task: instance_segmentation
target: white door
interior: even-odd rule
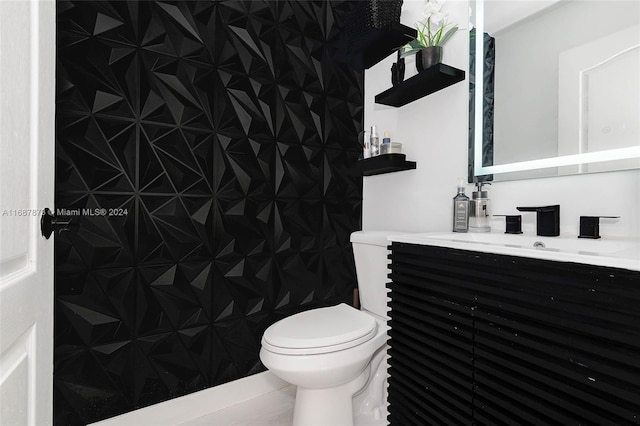
[[[50,0],[0,0],[0,425],[46,425],[52,423],[53,319],[53,239],[45,240],[39,230],[40,210],[47,206],[53,210],[54,175],[55,3]]]

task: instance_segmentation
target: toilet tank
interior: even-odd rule
[[[386,231],[359,231],[351,234],[351,240],[354,254],[361,309],[371,312],[386,319],[388,310],[386,283],[390,280],[386,277],[389,272],[387,265],[391,262],[387,259],[388,253],[387,246],[391,243],[386,239],[390,235],[396,235],[400,232]]]

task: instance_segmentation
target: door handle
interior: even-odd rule
[[[45,208],[41,218],[41,231],[42,235],[45,239],[49,239],[52,233],[56,230],[67,230],[71,222],[71,219],[62,220],[55,217],[55,216],[49,208]]]

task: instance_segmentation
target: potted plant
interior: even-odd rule
[[[405,57],[416,52],[416,66],[419,72],[441,62],[442,60],[442,46],[458,30],[458,26],[447,21],[448,16],[444,9],[444,0],[425,0],[424,20],[417,23],[416,26],[418,37],[403,47],[401,53],[401,57]]]

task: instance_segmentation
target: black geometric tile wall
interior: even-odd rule
[[[363,125],[363,75],[335,60],[342,21],[354,4],[340,1],[153,1],[62,1],[58,4],[57,87],[56,208],[72,216],[76,226],[56,236],[54,395],[56,424],[84,424],[265,370],[258,358],[261,334],[267,326],[286,315],[312,307],[350,301],[356,282],[348,235],[361,226],[362,179],[352,170],[359,153],[356,136]]]

